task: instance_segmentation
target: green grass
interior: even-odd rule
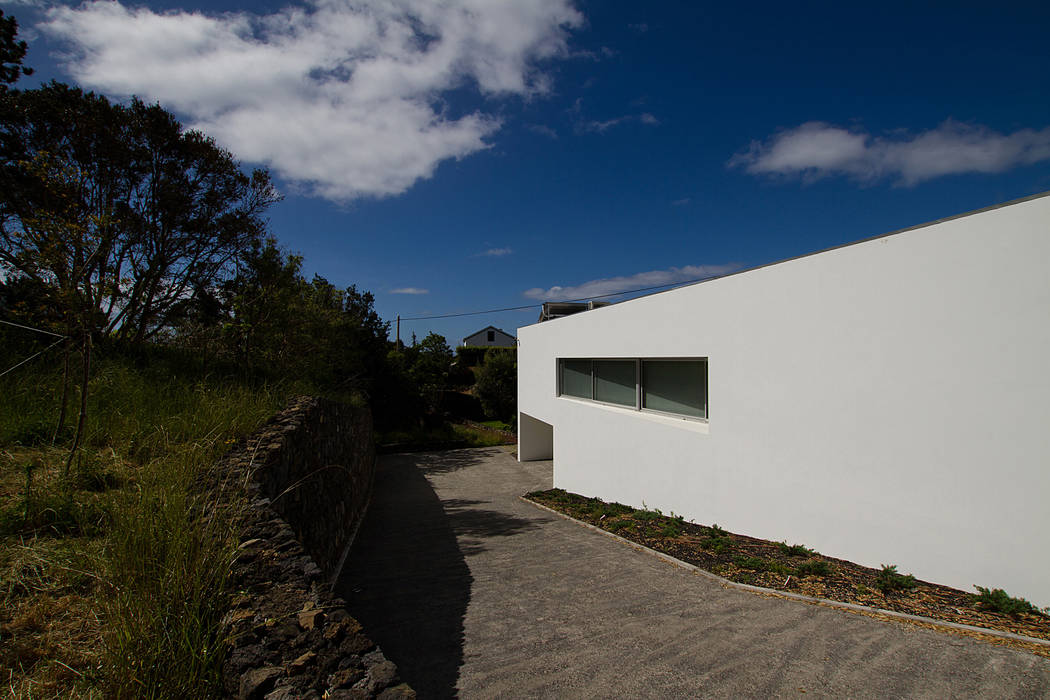
[[[136,697],[207,697],[221,694],[219,675],[225,647],[218,635],[226,573],[238,535],[234,517],[210,515],[203,505],[215,499],[196,490],[218,456],[277,410],[288,399],[288,388],[249,386],[230,381],[184,378],[177,365],[161,362],[142,370],[113,357],[98,360],[91,385],[87,430],[67,483],[60,478],[66,450],[49,445],[57,414],[59,371],[41,364],[3,378],[0,389],[0,510],[1,622],[25,626],[23,638],[37,642],[0,654],[0,673],[22,696],[79,694]],[[37,618],[58,621],[39,629],[31,623]]]

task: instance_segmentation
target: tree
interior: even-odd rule
[[[7,274],[24,275],[59,287],[76,269],[84,301],[90,304],[92,333],[139,343],[169,328],[187,313],[194,290],[211,288],[236,272],[245,254],[258,244],[265,229],[262,212],[279,198],[264,169],[245,175],[229,153],[199,132],[184,131],[176,119],[160,107],[135,100],[127,106],[110,103],[105,97],[53,82],[37,90],[9,91],[4,97],[0,136],[5,144],[0,165],[0,262]],[[61,213],[62,227],[40,216],[41,212]]]
[[[4,17],[4,12],[0,9],[0,91],[6,90],[8,85],[15,83],[23,75],[27,76],[33,74],[33,69],[24,66],[23,60],[27,52],[26,42],[17,40],[18,25],[16,19],[12,16]]]
[[[448,377],[450,368],[454,361],[454,355],[445,338],[431,331],[424,339],[411,349],[412,366],[410,372],[411,377],[416,383],[428,407],[432,410],[437,408],[443,391],[448,388]]]
[[[511,350],[491,348],[485,353],[484,364],[479,368],[475,390],[486,416],[493,419],[512,420],[516,412],[517,377],[515,353]]]

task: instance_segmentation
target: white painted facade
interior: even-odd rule
[[[556,487],[636,506],[645,505],[752,536],[805,544],[825,554],[876,567],[891,563],[919,578],[973,591],[972,585],[1001,588],[1043,607],[1050,603],[1050,217],[1050,196],[1040,196],[780,263],[518,329],[519,459],[553,458]],[[681,419],[557,396],[557,358],[661,358],[708,358],[709,421]]]
[[[517,342],[515,337],[493,326],[489,326],[462,339],[462,346],[507,347],[515,347]]]

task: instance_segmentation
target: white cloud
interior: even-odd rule
[[[502,248],[492,248],[476,254],[474,257],[502,257],[513,253],[513,249],[508,247]]]
[[[633,275],[598,279],[571,286],[554,286],[547,289],[539,288],[529,289],[522,293],[525,297],[538,300],[563,300],[584,299],[626,291],[659,286],[670,285],[725,275],[738,269],[737,265],[693,265],[638,273]]]
[[[636,122],[651,126],[659,125],[660,121],[655,116],[648,112],[637,114],[628,114],[605,120],[589,120],[583,118],[583,98],[577,98],[572,106],[568,111],[574,120],[574,128],[577,133],[604,133],[614,127],[625,123]]]
[[[430,294],[429,290],[424,288],[408,287],[398,288],[390,290],[391,294],[420,295]]]
[[[866,183],[883,178],[893,178],[900,184],[908,186],[941,176],[968,173],[996,173],[1015,167],[1050,159],[1050,126],[1041,130],[1023,129],[1006,135],[983,126],[966,124],[949,119],[935,128],[915,135],[901,132],[885,136],[873,136],[862,130],[850,129],[821,122],[809,122],[777,134],[761,142],[753,141],[748,150],[735,155],[728,162],[729,167],[741,167],[753,174],[796,176],[808,181],[836,175],[846,176]]]
[[[112,95],[138,95],[189,116],[192,127],[201,129],[244,160],[265,163],[307,192],[338,201],[400,194],[422,178],[430,177],[440,162],[481,151],[501,125],[499,118],[483,111],[454,115],[441,98],[447,90],[469,87],[486,99],[515,95],[529,97],[550,92],[550,78],[541,71],[542,61],[568,56],[568,31],[584,22],[569,0],[451,0],[437,4],[428,0],[308,0],[306,7],[290,6],[268,15],[237,13],[213,15],[182,11],[162,13],[105,0],[96,0],[77,7],[53,7],[41,28],[70,45],[65,67],[79,83]]]
[[[553,139],[558,139],[558,133],[551,127],[541,124],[529,124],[525,127],[533,132],[547,137]]]

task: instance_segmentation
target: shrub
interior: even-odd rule
[[[733,563],[742,568],[758,571],[764,570],[767,568],[766,561],[758,557],[748,556],[736,556]]]
[[[817,576],[825,576],[829,574],[831,569],[829,565],[826,561],[815,559],[811,559],[799,565],[796,570],[797,576],[806,576],[810,575]]]
[[[635,519],[642,521],[652,521],[660,519],[663,517],[661,512],[657,509],[649,509],[645,507],[643,502],[643,509],[636,511],[634,514]]]
[[[791,556],[796,556],[800,557],[805,556],[812,556],[817,554],[817,552],[801,544],[788,545],[785,540],[777,543],[778,547],[782,553]]]
[[[875,582],[875,586],[884,594],[897,590],[906,590],[916,588],[917,582],[913,575],[909,574],[906,575],[898,573],[896,565],[887,565],[883,564]]]
[[[660,531],[660,536],[673,538],[678,537],[681,533],[680,528],[672,521],[671,521],[664,524],[663,528]]]
[[[731,544],[731,540],[726,536],[715,536],[704,539],[701,543],[702,547],[711,551],[716,554],[722,554],[728,550]]]
[[[484,365],[478,370],[475,391],[488,418],[497,419],[511,419],[516,415],[517,381],[516,355],[493,348],[486,353]]]
[[[990,589],[979,586],[975,586],[979,593],[972,597],[975,604],[984,609],[1016,616],[1023,613],[1030,613],[1041,614],[1040,610],[1024,598],[1018,598],[1010,596],[1002,589]]]

